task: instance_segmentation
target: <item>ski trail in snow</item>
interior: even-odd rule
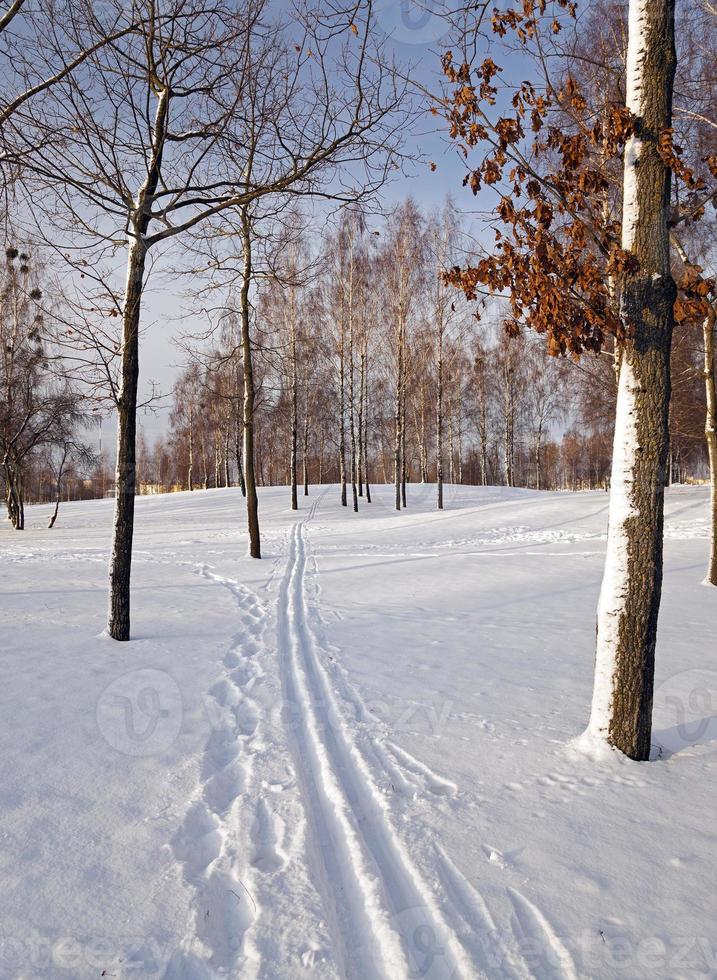
[[[510,933],[499,929],[485,899],[457,868],[440,846],[436,844],[437,868],[438,876],[447,897],[455,912],[464,921],[465,929],[460,938],[464,945],[468,949],[487,977],[504,977],[513,980],[531,980],[532,974],[511,939]]]
[[[338,707],[330,679],[321,662],[319,642],[311,626],[306,593],[306,522],[297,522],[291,535],[287,567],[280,593],[278,635],[285,700],[293,709],[292,727],[295,761],[312,839],[309,843],[343,975],[358,980],[399,980],[418,975],[437,980],[476,976],[469,960],[391,826],[384,797],[380,793]],[[308,522],[316,511],[318,500],[309,511]]]
[[[239,609],[241,626],[224,658],[224,673],[211,689],[204,705],[212,729],[202,759],[199,796],[192,804],[172,843],[175,855],[182,865],[184,878],[194,891],[194,930],[170,962],[165,975],[166,980],[206,976],[256,973],[260,966],[259,952],[247,937],[259,913],[253,892],[253,867],[247,860],[247,850],[240,810],[251,777],[253,747],[259,727],[260,709],[249,693],[264,672],[256,656],[262,644],[264,612],[254,593],[239,584],[215,574],[202,564],[198,570],[202,576],[229,589]]]
[[[435,771],[412,755],[389,740],[385,740],[383,744],[400,764],[413,775],[422,779],[430,792],[436,795],[454,796],[459,789],[455,783],[438,775]]]
[[[542,911],[520,892],[512,888],[506,889],[515,911],[513,927],[519,942],[537,944],[551,953],[550,962],[555,965],[554,974],[565,980],[578,980],[578,973],[571,954],[557,935]]]
[[[346,670],[331,653],[332,648],[323,637],[324,620],[319,607],[320,587],[318,583],[318,569],[316,558],[312,558],[314,586],[311,597],[314,607],[313,611],[317,627],[314,631],[316,646],[323,651],[329,662],[326,666],[332,682],[348,709],[347,714],[358,723],[352,732],[359,750],[372,760],[375,768],[384,773],[392,790],[402,796],[410,798],[429,793],[436,796],[451,798],[460,796],[457,784],[441,776],[406,750],[396,745],[389,736],[389,730],[367,707],[356,689],[351,683]]]

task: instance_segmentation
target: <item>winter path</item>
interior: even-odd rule
[[[292,533],[287,569],[279,600],[279,640],[286,704],[292,708],[296,763],[312,834],[312,849],[318,860],[326,913],[330,920],[344,975],[349,978],[407,977],[415,974],[441,978],[473,975],[468,961],[390,824],[386,806],[357,747],[337,703],[311,624],[305,585],[307,558],[307,524],[316,509],[314,504],[307,520],[297,522]]]
[[[318,489],[292,514],[286,487],[260,491],[265,560],[247,559],[239,491],[226,489],[138,499],[131,644],[116,645],[103,637],[111,500],[63,504],[56,529],[47,532],[48,508],[28,508],[28,529],[20,535],[0,525],[0,735],[0,978],[12,980],[94,980],[101,975],[182,980],[399,980],[484,977],[511,980],[669,980],[717,974],[717,849],[712,816],[717,808],[717,672],[714,655],[717,591],[703,587],[709,495],[702,488],[672,488],[666,495],[666,573],[657,658],[653,764],[589,759],[571,743],[585,726],[592,688],[595,610],[605,550],[606,495],[457,487],[447,490],[445,512],[435,513],[435,487],[410,486],[408,512],[396,514],[390,488],[375,487],[374,503],[356,515],[339,505],[337,488]]]

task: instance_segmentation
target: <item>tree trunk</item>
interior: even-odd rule
[[[4,460],[4,466],[6,485],[6,498],[8,515],[14,530],[24,530],[24,507],[22,477],[19,465],[11,462],[7,453]]]
[[[353,316],[353,264],[352,262],[351,282],[349,293],[349,335],[348,356],[349,390],[348,394],[349,402],[350,463],[353,512],[358,513],[359,508],[358,501],[357,482],[358,462],[354,405],[354,339]]]
[[[118,641],[128,641],[130,637],[130,588],[136,478],[136,415],[139,366],[139,327],[146,253],[146,247],[141,232],[137,231],[129,250],[127,278],[122,327],[121,382],[118,394],[118,422],[113,541],[109,574],[109,609],[108,630],[109,636]]]
[[[483,379],[481,382],[479,396],[479,418],[480,452],[481,484],[487,487],[488,479],[487,438],[488,429],[487,414],[487,403],[485,389],[485,383]]]
[[[189,457],[187,479],[189,491],[193,491],[193,412],[190,405],[189,424]]]
[[[443,337],[443,330],[439,327],[438,340],[437,368],[436,409],[436,470],[437,492],[437,509],[442,510],[444,506],[443,495],[443,481],[444,477],[443,464]]]
[[[357,423],[358,437],[358,453],[357,472],[358,496],[363,497],[364,452],[363,433],[364,405],[365,363],[365,352],[361,350],[360,359],[359,396],[359,402]]]
[[[401,434],[401,497],[402,507],[405,509],[407,505],[407,495],[406,491],[407,477],[407,459],[406,446],[407,440],[406,436],[407,432],[406,417],[407,387],[407,357],[404,339],[403,374],[403,380],[401,388],[401,424],[400,428]]]
[[[504,439],[505,447],[505,464],[506,484],[509,488],[514,486],[514,415],[515,410],[514,397],[514,371],[511,365],[504,370],[504,403],[505,425]]]
[[[403,339],[402,326],[399,325],[397,340],[397,369],[394,411],[394,426],[395,430],[394,455],[395,509],[400,511],[402,502],[401,491],[403,467],[402,450],[403,446],[402,433],[402,396],[403,374]]]
[[[200,430],[200,446],[202,458],[203,476],[203,488],[205,491],[208,487],[209,480],[208,473],[205,437],[203,426]]]
[[[713,304],[703,325],[704,341],[704,374],[707,406],[705,432],[708,449],[711,496],[711,545],[708,572],[704,583],[717,586],[717,395],[715,379],[715,329],[717,322],[717,310]]]
[[[541,490],[541,454],[543,430],[542,421],[539,425],[536,438],[535,455],[536,490]]]
[[[453,401],[452,390],[449,394],[448,429],[449,455],[449,482],[452,486],[455,482],[454,467],[454,450],[453,427]]]
[[[589,732],[635,760],[648,760],[650,755],[655,644],[662,583],[664,493],[669,443],[670,358],[676,288],[671,275],[668,224],[671,174],[658,153],[659,135],[671,125],[672,88],[676,61],[674,42],[674,0],[630,0],[626,105],[637,119],[636,130],[626,146],[623,206],[623,248],[635,255],[640,268],[624,277],[622,288],[622,316],[631,333],[622,346],[613,455],[606,566],[598,608],[595,683]]]
[[[309,496],[309,481],[308,462],[309,440],[309,383],[307,374],[305,379],[304,388],[304,409],[303,432],[302,457],[304,496]]]
[[[224,461],[224,487],[229,488],[231,484],[230,459],[229,444],[230,446],[230,418],[227,416],[224,434],[224,443],[223,447]]]
[[[67,457],[67,450],[66,448],[62,459],[59,465],[56,483],[55,504],[53,513],[48,524],[48,529],[52,529],[54,527],[59,512],[59,508],[61,500],[62,478]]]
[[[421,388],[420,409],[420,423],[417,427],[419,432],[418,442],[419,446],[420,474],[420,480],[421,484],[427,484],[429,479],[428,472],[428,452],[426,434],[426,400],[425,385],[422,383]]]
[[[236,379],[236,415],[234,441],[235,441],[235,456],[237,468],[237,478],[243,498],[246,498],[247,494],[243,462],[243,451],[242,447],[243,439],[243,407],[240,399],[243,399],[243,394],[239,389],[239,373],[237,368]]]
[[[340,418],[339,423],[340,427],[339,436],[339,461],[341,492],[341,506],[347,506],[346,452],[345,425],[345,341],[344,312],[342,308],[341,318],[339,359],[340,375]]]
[[[364,425],[363,448],[364,468],[366,499],[367,503],[371,504],[370,479],[369,474],[368,451],[369,416],[368,407],[368,357],[367,352],[365,349],[362,355],[362,370],[364,390]]]
[[[290,467],[291,491],[291,510],[298,510],[298,490],[297,486],[298,474],[298,378],[297,355],[297,338],[295,310],[292,303],[290,332],[291,336],[291,368],[292,372],[291,385],[291,444]]]
[[[249,299],[252,276],[252,257],[250,220],[246,207],[241,212],[243,255],[242,284],[240,294],[241,341],[244,379],[243,423],[244,431],[244,477],[246,489],[247,516],[249,540],[249,553],[251,557],[257,559],[261,558],[260,529],[258,511],[258,500],[255,475],[254,422],[255,388],[254,384],[250,328],[250,304]]]

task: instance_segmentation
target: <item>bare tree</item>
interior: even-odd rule
[[[345,8],[340,4],[304,3],[291,26],[275,19],[266,0],[250,0],[239,9],[228,3],[139,0],[128,17],[120,0],[104,4],[129,31],[121,40],[97,49],[82,65],[26,104],[14,115],[26,175],[52,190],[55,215],[69,215],[74,229],[112,255],[122,242],[127,251],[127,277],[121,307],[120,380],[115,392],[118,415],[118,436],[114,538],[110,568],[109,635],[118,640],[129,639],[131,553],[134,522],[136,413],[138,396],[140,318],[150,252],[234,209],[248,228],[252,203],[265,196],[298,190],[317,194],[330,166],[382,156],[386,168],[396,132],[390,118],[402,99],[392,79],[371,54],[374,43],[373,6],[368,0]],[[245,420],[245,471],[252,467],[246,444],[251,442],[251,419]],[[335,64],[340,97],[328,81],[328,64]],[[251,383],[251,368],[244,363],[245,385]],[[248,303],[248,289],[239,294]]]

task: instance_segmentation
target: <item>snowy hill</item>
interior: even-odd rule
[[[434,511],[434,487],[409,487],[409,511],[399,515],[391,508],[392,488],[375,488],[373,504],[355,515],[339,507],[337,488],[316,488],[292,515],[286,488],[266,489],[260,495],[265,559],[247,559],[242,498],[234,489],[138,499],[133,578],[133,643],[119,645],[103,637],[112,501],[63,504],[55,530],[45,531],[48,508],[29,508],[26,533],[0,529],[2,679],[0,977],[23,978],[165,977],[170,978],[450,978],[704,977],[717,975],[715,812],[717,808],[717,590],[701,587],[707,555],[708,489],[678,487],[667,494],[666,571],[658,651],[653,763],[588,759],[570,744],[587,722],[592,684],[595,612],[604,556],[608,495],[450,487],[444,513]]]

